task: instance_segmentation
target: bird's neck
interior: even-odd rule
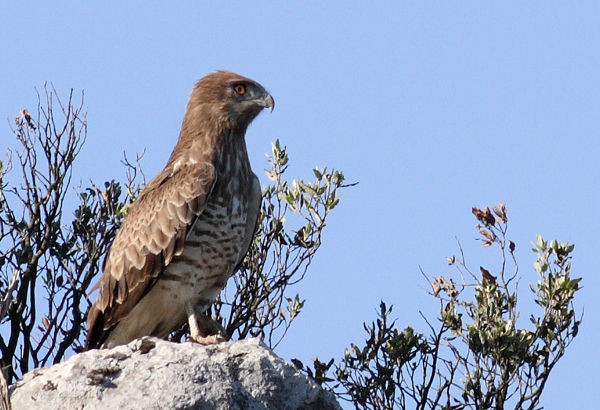
[[[235,129],[225,130],[220,136],[218,144],[219,149],[216,160],[218,174],[229,175],[233,173],[238,173],[238,177],[242,175],[248,175],[250,172],[250,166],[245,137],[246,126],[242,129]]]
[[[199,121],[193,116],[184,118],[179,139],[166,165],[191,161],[195,163],[206,162],[214,164],[218,175],[221,179],[233,176],[250,175],[251,171],[245,139],[245,133],[248,126],[229,121]]]
[[[169,159],[169,163],[175,161],[182,155],[194,148],[205,150],[207,155],[212,154],[214,155],[219,153],[223,147],[229,147],[226,149],[241,150],[247,157],[244,135],[248,124],[241,124],[237,121],[231,119],[231,117],[223,113],[222,109],[208,104],[193,104],[190,100],[182,124],[180,135],[176,145]],[[217,158],[205,158],[209,162],[214,162]]]

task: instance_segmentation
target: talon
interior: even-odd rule
[[[206,345],[216,344],[227,341],[228,339],[225,335],[226,333],[222,326],[217,322],[211,318],[203,314],[198,314],[194,305],[190,301],[186,305],[186,311],[188,315],[188,321],[190,328],[190,336],[188,340],[199,344]]]

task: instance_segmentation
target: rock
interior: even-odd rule
[[[256,338],[207,346],[190,343],[172,343],[154,338],[146,337],[122,346],[107,350],[94,350],[75,355],[65,362],[46,368],[33,370],[9,388],[13,409],[246,409],[341,409],[334,396],[303,375],[293,366],[277,356]]]

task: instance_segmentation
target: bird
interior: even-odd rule
[[[219,70],[198,80],[192,90],[183,120],[178,140],[163,170],[146,185],[131,206],[105,257],[101,277],[93,290],[100,289],[97,299],[90,307],[87,318],[87,337],[84,349],[109,348],[127,343],[144,336],[164,338],[187,322],[190,328],[190,340],[209,345],[225,340],[222,329],[214,334],[215,322],[205,314],[242,262],[250,246],[257,224],[262,197],[259,179],[252,171],[246,147],[245,134],[248,126],[264,108],[274,110],[274,98],[258,82],[232,72]]]
[[[26,109],[21,109],[18,116],[14,118],[17,125],[22,125],[20,124],[26,123],[31,129],[36,130],[36,128],[33,122],[33,120],[28,110]]]

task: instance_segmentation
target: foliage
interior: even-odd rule
[[[518,326],[518,266],[514,256],[515,244],[506,238],[508,220],[505,206],[500,203],[493,210],[473,208],[482,245],[488,247],[496,246],[500,252],[501,260],[495,277],[485,267],[479,267],[479,276],[468,268],[461,247],[459,260],[454,256],[447,258],[449,264],[455,266],[460,282],[441,276],[429,281],[432,287],[430,294],[439,300],[440,307],[437,327],[424,317],[430,331],[429,335],[421,334],[408,327],[401,331],[390,318],[391,309],[382,301],[377,320],[364,326],[368,336],[361,348],[353,343],[339,363],[314,361],[315,370],[307,370],[318,382],[327,382],[339,397],[353,402],[356,408],[389,409],[394,408],[441,409],[538,408],[542,392],[552,370],[577,334],[581,319],[576,317],[573,300],[576,291],[580,289],[580,278],[571,278],[571,256],[574,246],[556,241],[546,241],[538,234],[533,250],[537,258],[534,266],[538,276],[537,284],[530,286],[535,302],[540,308],[538,315],[531,315],[529,327]]]
[[[101,229],[109,223],[95,214],[73,221],[69,229],[63,229],[63,209],[72,173],[73,162],[85,141],[87,126],[85,114],[82,110],[83,99],[75,106],[72,90],[65,105],[53,91],[44,86],[44,96],[38,95],[38,110],[35,124],[26,110],[21,110],[21,116],[16,118],[16,129],[12,129],[22,149],[15,153],[22,180],[14,185],[3,182],[0,202],[0,283],[2,291],[2,338],[0,342],[2,365],[11,380],[20,373],[26,373],[31,366],[36,367],[61,360],[70,346],[78,339],[84,318],[85,292],[97,269],[99,259],[105,248],[105,242],[90,242],[91,231]],[[9,150],[9,162],[2,175],[3,181],[12,167],[12,154]]]
[[[77,204],[72,215],[65,211],[73,167],[87,136],[86,116],[82,109],[83,99],[75,105],[72,89],[65,104],[46,86],[39,101],[36,119],[22,109],[13,131],[20,145],[17,155],[20,181],[13,183],[6,182],[12,167],[12,154],[0,168],[0,316],[2,367],[10,383],[32,368],[58,362],[74,349],[80,348],[85,338],[86,314],[92,302],[88,296],[101,270],[102,260],[130,206],[144,184],[138,158],[134,164],[123,158],[128,180],[124,183],[112,181],[77,189]],[[277,141],[273,146],[270,168],[266,172],[272,183],[263,188],[263,200],[257,234],[239,274],[234,277],[235,287],[233,296],[224,295],[215,305],[213,312],[233,338],[260,335],[272,346],[277,344],[301,310],[305,302],[288,288],[302,280],[320,244],[327,217],[339,202],[339,189],[345,187],[343,174],[337,170],[314,169],[316,180],[310,183],[299,180],[289,183],[283,178],[289,160],[286,151]],[[172,334],[172,339],[180,339],[186,334],[187,326]]]

